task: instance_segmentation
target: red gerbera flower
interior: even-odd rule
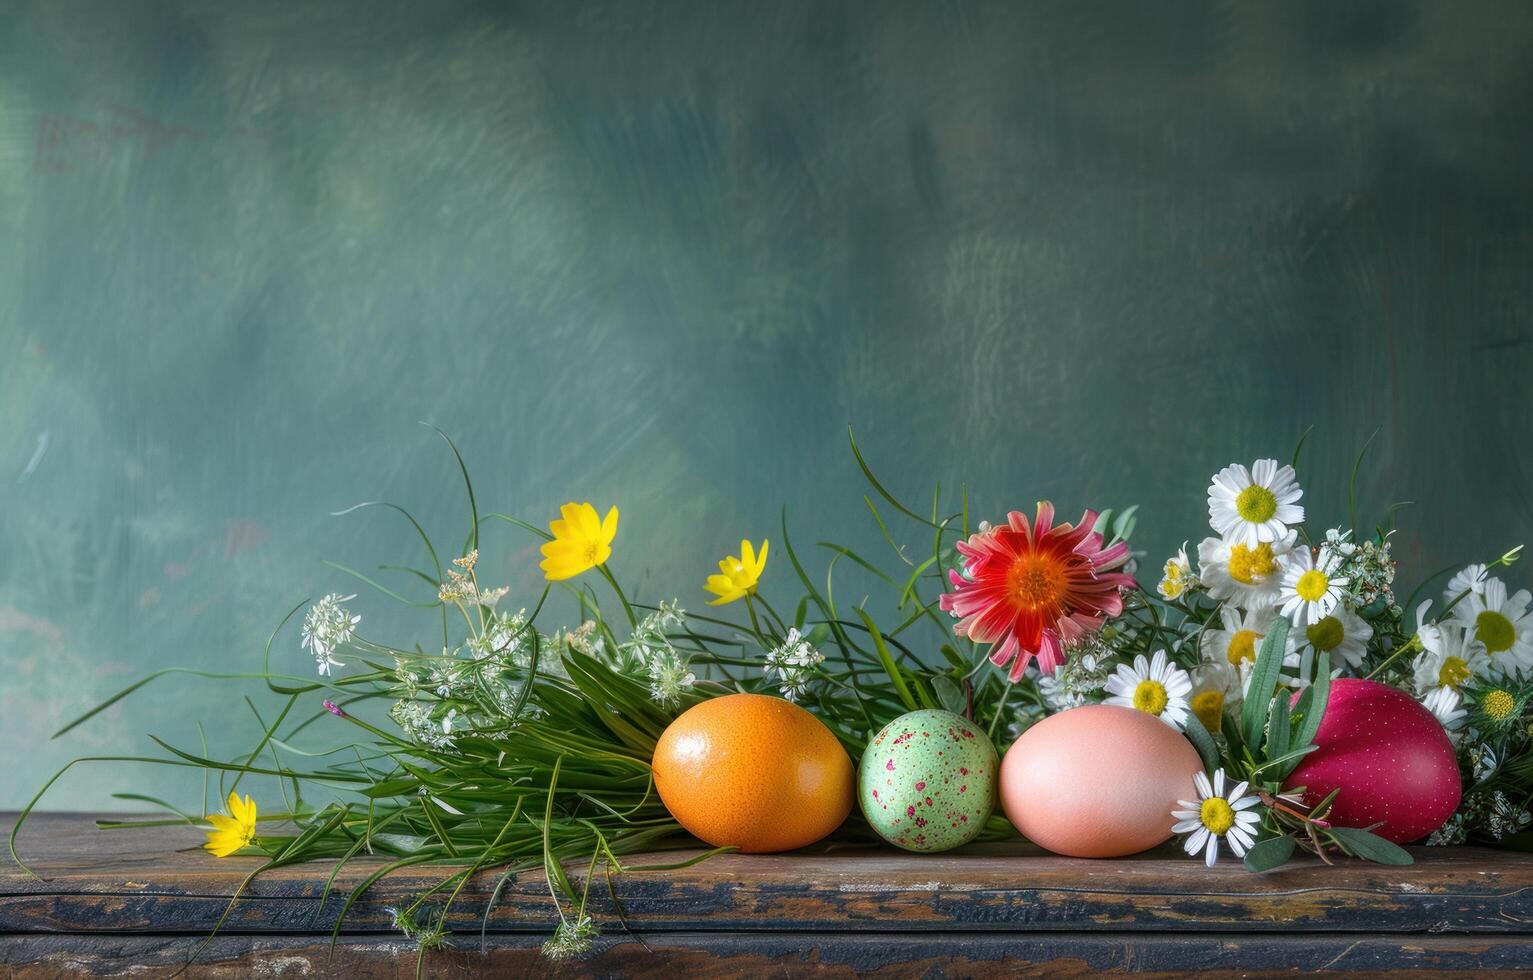
[[[1092,530],[1098,515],[1087,509],[1077,525],[1055,524],[1052,504],[1039,501],[1035,521],[1030,525],[1023,513],[1010,511],[1007,524],[980,531],[955,546],[965,558],[965,574],[949,571],[955,590],[940,597],[940,607],[959,618],[954,633],[991,646],[990,660],[999,667],[1011,663],[1009,677],[1015,683],[1035,656],[1042,673],[1050,673],[1065,660],[1064,645],[1100,629],[1106,618],[1122,614],[1121,590],[1137,587],[1133,576],[1117,570],[1127,562],[1130,553],[1125,541],[1104,549],[1103,537]]]

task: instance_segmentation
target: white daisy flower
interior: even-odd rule
[[[344,663],[334,659],[334,652],[353,638],[356,625],[360,623],[361,617],[349,613],[341,604],[356,599],[355,594],[344,596],[332,593],[325,596],[311,607],[303,622],[301,647],[310,650],[316,658],[319,675],[330,675],[332,667],[344,667]]]
[[[1493,673],[1493,662],[1480,643],[1458,624],[1449,622],[1440,624],[1423,624],[1418,631],[1423,649],[1413,660],[1413,681],[1419,696],[1426,697],[1439,688],[1457,692],[1474,679],[1487,677]]]
[[[1226,662],[1211,662],[1200,665],[1191,672],[1195,691],[1189,701],[1191,712],[1197,717],[1207,731],[1218,734],[1222,728],[1222,718],[1225,708],[1240,704],[1243,700],[1244,682],[1240,670]]]
[[[1367,646],[1373,635],[1373,628],[1344,602],[1337,605],[1330,614],[1306,627],[1301,637],[1301,642],[1311,663],[1319,653],[1330,653],[1332,667],[1338,666],[1341,660],[1354,669],[1361,666],[1366,656]]]
[[[1289,526],[1304,522],[1304,509],[1296,503],[1303,496],[1293,468],[1271,459],[1258,460],[1250,470],[1239,464],[1231,464],[1214,476],[1207,492],[1211,526],[1229,543],[1245,543],[1249,547],[1282,539],[1288,532]]]
[[[1105,703],[1126,706],[1154,715],[1175,729],[1182,730],[1185,726],[1192,686],[1189,674],[1170,661],[1165,651],[1159,650],[1148,661],[1142,654],[1135,657],[1133,666],[1119,665],[1114,675],[1108,679],[1105,689],[1110,696]]]
[[[1473,632],[1474,636],[1484,647],[1498,669],[1507,674],[1529,671],[1533,666],[1533,611],[1528,608],[1533,597],[1527,589],[1508,596],[1507,586],[1498,578],[1486,578],[1481,594],[1472,593],[1452,609],[1452,620]]]
[[[1222,686],[1235,688],[1243,696],[1252,675],[1261,644],[1277,615],[1272,607],[1264,606],[1242,611],[1227,604],[1219,610],[1223,629],[1210,628],[1204,631],[1200,645],[1205,667],[1229,675],[1222,680]],[[1283,667],[1297,674],[1301,661],[1291,632],[1283,655]],[[1296,676],[1283,675],[1279,682],[1292,686],[1297,683]]]
[[[1467,592],[1473,594],[1483,594],[1488,570],[1485,564],[1471,564],[1457,573],[1449,580],[1445,593],[1445,601],[1452,602],[1461,594]]]
[[[1315,624],[1329,616],[1341,600],[1350,579],[1339,575],[1344,558],[1324,546],[1317,555],[1305,546],[1292,551],[1278,592],[1281,612],[1300,628]]]
[[[1204,539],[1198,547],[1199,580],[1212,598],[1228,601],[1247,608],[1274,603],[1278,597],[1282,574],[1297,538],[1297,532],[1290,531],[1277,540],[1252,546],[1242,543],[1230,543],[1221,538],[1211,537]]]
[[[1425,697],[1421,698],[1421,702],[1437,719],[1451,736],[1461,727],[1467,715],[1466,711],[1462,706],[1462,696],[1450,687],[1438,687],[1431,690]]]
[[[1217,861],[1219,841],[1222,837],[1235,856],[1242,858],[1255,843],[1262,819],[1259,797],[1245,795],[1249,783],[1240,781],[1226,794],[1224,770],[1220,769],[1215,772],[1212,783],[1203,772],[1195,773],[1194,777],[1199,796],[1199,801],[1178,800],[1178,804],[1186,809],[1173,810],[1171,816],[1177,821],[1172,828],[1174,833],[1191,833],[1183,845],[1187,855],[1196,856],[1202,851],[1207,867],[1213,867]]]
[[[1176,554],[1166,561],[1163,567],[1163,576],[1157,587],[1157,592],[1166,600],[1174,600],[1184,595],[1189,588],[1197,587],[1198,578],[1192,573],[1186,551],[1186,541]]]

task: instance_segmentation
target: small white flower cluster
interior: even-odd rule
[[[1037,680],[1039,691],[1052,711],[1061,711],[1099,700],[1113,671],[1112,652],[1098,634],[1093,634],[1079,643],[1066,646],[1066,662],[1057,667],[1053,673],[1039,676]]]
[[[390,717],[406,735],[418,743],[439,750],[451,749],[454,743],[453,735],[458,716],[457,710],[453,708],[443,713],[434,710],[425,703],[414,699],[397,701],[390,711]]]
[[[686,613],[674,601],[670,603],[661,602],[658,608],[644,617],[635,627],[631,636],[620,648],[620,670],[627,674],[647,676],[652,700],[666,707],[677,707],[684,694],[693,688],[697,678],[690,668],[690,659],[675,647],[670,638],[670,632],[684,630]]]
[[[782,644],[767,652],[765,659],[765,675],[768,680],[776,680],[782,697],[791,702],[798,702],[807,696],[818,678],[819,669],[825,658],[795,627],[790,627]]]
[[[563,962],[575,959],[590,951],[594,940],[600,934],[590,916],[582,914],[572,921],[562,917],[552,936],[542,947],[542,953],[552,962]]]
[[[464,575],[455,571],[449,570],[449,580],[439,586],[439,598],[442,602],[460,604],[466,606],[480,606],[492,608],[509,593],[509,587],[500,587],[486,590],[480,589],[476,582]]]
[[[486,620],[483,630],[468,643],[470,656],[476,660],[491,660],[525,668],[529,655],[527,621],[524,609],[515,614],[494,613]]]
[[[1392,590],[1397,564],[1391,553],[1391,542],[1387,536],[1381,541],[1365,540],[1359,544],[1354,544],[1336,528],[1327,532],[1327,544],[1343,555],[1346,563],[1343,570],[1349,582],[1348,599],[1355,608],[1363,609],[1381,604],[1386,612],[1397,618],[1400,613]]]
[[[310,650],[315,658],[319,675],[330,675],[332,667],[346,666],[334,657],[336,650],[350,642],[355,634],[355,627],[362,621],[360,616],[350,614],[341,604],[357,598],[354,594],[343,596],[332,593],[326,595],[310,608],[303,623],[301,647]]]
[[[543,646],[555,651],[562,646],[566,646],[570,649],[588,656],[596,656],[605,645],[605,640],[598,630],[595,620],[586,620],[573,630],[561,628],[550,637],[546,637]]]

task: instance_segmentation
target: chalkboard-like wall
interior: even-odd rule
[[[1533,6],[1520,2],[1044,3],[145,2],[41,0],[0,9],[0,745],[0,807],[15,807],[72,754],[146,750],[146,730],[195,746],[200,718],[213,750],[241,743],[256,725],[228,688],[183,678],[147,692],[56,743],[45,738],[61,721],[157,666],[250,669],[274,623],[304,596],[350,586],[322,557],[369,568],[414,557],[407,533],[380,512],[328,515],[366,498],[400,501],[445,539],[462,533],[457,475],[426,419],[458,437],[486,507],[544,520],[567,498],[622,506],[616,570],[696,608],[709,566],[743,536],[772,537],[784,502],[804,544],[827,537],[881,549],[844,436],[850,423],[890,486],[918,500],[966,480],[978,515],[1049,497],[1064,510],[1138,502],[1148,565],[1203,528],[1207,475],[1231,460],[1286,454],[1313,422],[1302,477],[1317,518],[1342,522],[1355,450],[1380,428],[1357,491],[1363,516],[1408,499],[1397,544],[1407,587],[1450,561],[1481,560],[1533,535],[1528,379],[1533,375]],[[47,800],[54,807],[105,807],[114,788],[196,800],[199,777],[121,767],[69,776]],[[507,532],[489,540],[483,567],[530,599],[538,584],[530,540]],[[290,632],[274,648],[279,666],[304,675],[314,667]],[[381,597],[356,602],[372,622],[406,623]],[[767,589],[792,586],[782,563],[768,569]]]

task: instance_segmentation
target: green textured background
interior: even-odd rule
[[[1406,586],[1447,562],[1484,558],[1530,536],[1533,207],[1533,4],[1444,2],[1124,3],[170,3],[46,0],[0,8],[0,745],[0,806],[15,806],[73,754],[147,749],[146,730],[195,746],[197,717],[221,747],[254,728],[233,690],[185,680],[152,689],[57,743],[45,739],[61,720],[158,665],[253,668],[268,629],[302,596],[349,585],[321,557],[365,567],[417,558],[407,531],[381,513],[327,516],[356,501],[384,497],[411,506],[443,538],[461,534],[461,502],[450,460],[422,418],[456,434],[475,471],[483,505],[542,520],[569,497],[622,505],[615,569],[646,594],[702,605],[701,578],[742,535],[774,538],[779,505],[788,504],[802,544],[827,536],[876,547],[844,436],[850,422],[891,486],[919,501],[936,481],[971,486],[977,517],[1050,496],[1063,510],[1140,501],[1147,563],[1204,530],[1206,477],[1229,460],[1288,454],[1305,424],[1317,424],[1301,476],[1318,519],[1340,520],[1354,450],[1381,425],[1360,489],[1365,512],[1410,499],[1398,541]],[[70,776],[46,801],[53,807],[106,807],[112,788],[196,797],[196,776],[118,767]],[[499,534],[485,550],[490,573],[535,596],[535,558],[524,535]],[[291,632],[275,648],[287,670],[313,670]],[[373,625],[404,621],[368,595],[356,604]],[[791,586],[779,553],[767,588]]]

